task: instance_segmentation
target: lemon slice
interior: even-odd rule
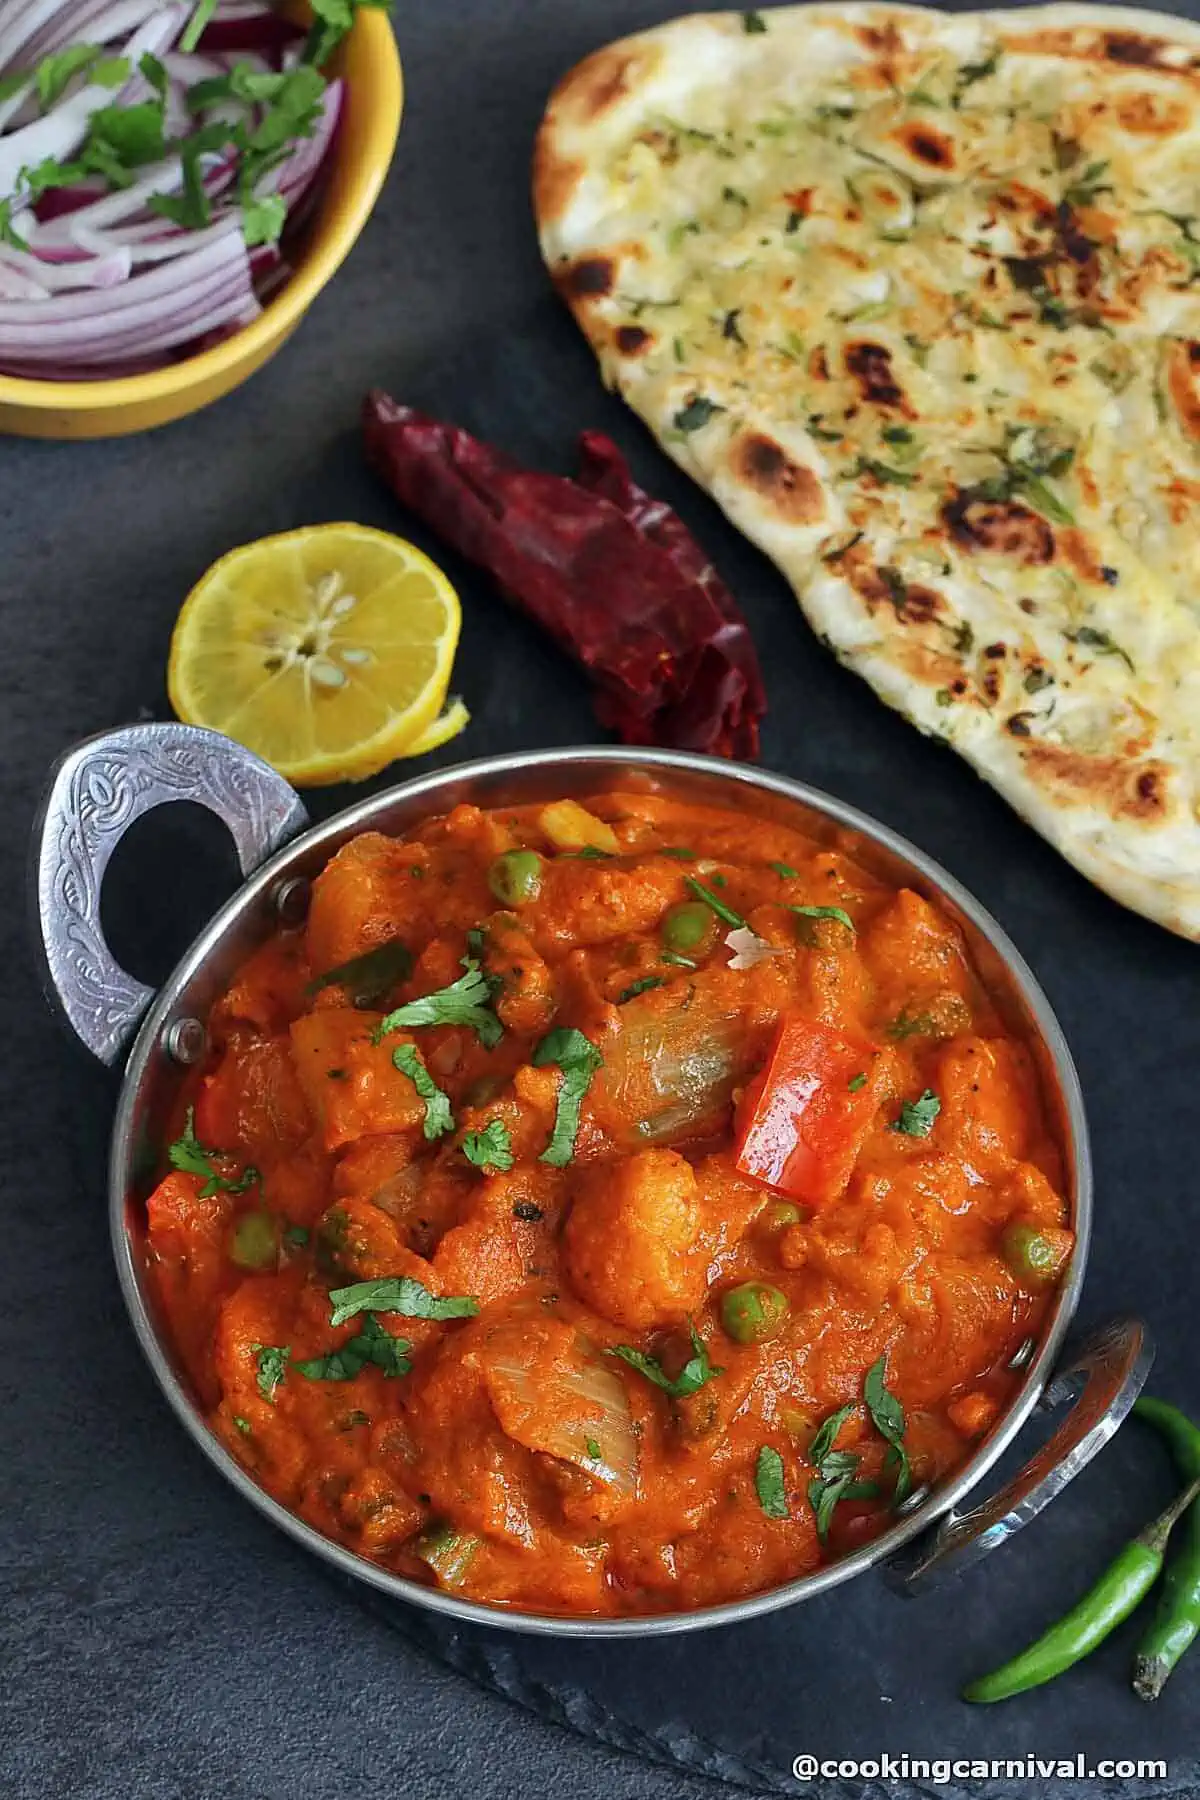
[[[458,735],[470,723],[470,713],[461,697],[455,696],[420,738],[408,744],[400,754],[407,758],[423,755],[438,749]]]
[[[415,546],[390,534],[353,524],[331,524],[269,537],[230,553],[214,564],[185,600],[172,635],[168,671],[170,701],[181,720],[222,731],[258,754],[297,786],[365,779],[423,741],[434,748],[434,730],[458,719],[453,707],[441,717],[462,622],[458,595],[439,569]]]

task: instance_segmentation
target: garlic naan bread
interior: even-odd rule
[[[694,16],[605,48],[569,73],[552,98],[536,145],[535,200],[545,259],[610,379],[678,461],[787,575],[816,631],[894,707],[954,746],[1083,872],[1116,898],[1188,937],[1200,935],[1200,25],[1141,11],[1072,5],[968,15],[853,3]]]

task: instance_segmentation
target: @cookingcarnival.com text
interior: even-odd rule
[[[924,1780],[939,1786],[970,1778],[1021,1780],[1074,1779],[1166,1779],[1170,1771],[1166,1759],[1098,1759],[1092,1762],[1082,1753],[1066,1758],[1044,1758],[1031,1755],[1013,1758],[922,1758],[904,1753],[893,1755],[884,1753],[863,1759],[825,1758],[802,1752],[793,1758],[792,1774],[802,1784],[820,1779],[845,1779]]]

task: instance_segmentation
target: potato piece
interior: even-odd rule
[[[290,1032],[296,1072],[320,1128],[326,1148],[333,1151],[362,1136],[394,1133],[422,1127],[426,1110],[412,1081],[393,1065],[392,1052],[399,1045],[412,1040],[395,1032],[376,1045],[371,1035],[382,1015],[349,1008],[326,1008],[295,1021]]]
[[[538,824],[552,844],[561,851],[572,851],[589,848],[615,855],[620,851],[620,845],[613,828],[573,800],[564,800],[547,806],[538,814]]]
[[[675,1322],[699,1306],[705,1293],[707,1257],[703,1238],[698,1183],[689,1163],[675,1151],[650,1148],[614,1164],[596,1165],[582,1176],[564,1233],[564,1262],[571,1284],[585,1302],[614,1323],[639,1331]]]

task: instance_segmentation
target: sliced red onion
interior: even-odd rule
[[[118,104],[136,76],[119,92],[97,83],[88,84],[32,124],[0,138],[0,197],[14,194],[22,168],[35,167],[47,158],[69,161],[86,137],[90,118],[101,107]],[[123,51],[135,69],[143,54],[159,55],[175,41],[189,13],[188,6],[172,5],[155,14],[130,38]]]
[[[11,299],[40,299],[50,294],[77,289],[108,289],[126,281],[132,272],[133,256],[128,248],[118,247],[103,255],[85,256],[59,261],[46,260],[6,247],[0,250],[0,277],[14,277],[41,289],[41,293],[22,295],[4,289],[5,297]]]
[[[213,269],[203,280],[189,271],[186,258],[165,267],[176,277],[174,288],[132,303],[130,297],[162,271],[147,277],[133,277],[118,291],[124,302],[117,306],[109,296],[93,296],[90,314],[65,318],[56,325],[8,325],[8,313],[23,310],[19,303],[0,304],[0,365],[11,359],[31,364],[72,360],[96,363],[159,352],[193,341],[199,334],[242,314],[255,303],[250,284],[244,250],[239,265]],[[40,319],[66,309],[78,296],[69,294],[34,304]]]
[[[221,235],[213,244],[133,278],[101,302],[90,294],[68,294],[54,300],[53,307],[15,304],[0,307],[0,334],[27,328],[48,334],[64,324],[86,329],[90,322],[121,312],[130,312],[176,295],[188,282],[206,279],[210,274],[241,275],[248,281],[248,259],[241,233],[235,228]]]
[[[61,7],[61,0],[0,0],[0,73],[14,63],[25,46],[34,42]],[[36,52],[27,53],[26,61],[31,66],[39,59]],[[72,8],[73,16],[79,8]]]
[[[51,21],[26,42],[21,60],[34,67],[44,56],[58,51],[77,41],[106,45],[135,31],[161,9],[162,0],[78,0],[77,5],[62,8],[60,17]]]

